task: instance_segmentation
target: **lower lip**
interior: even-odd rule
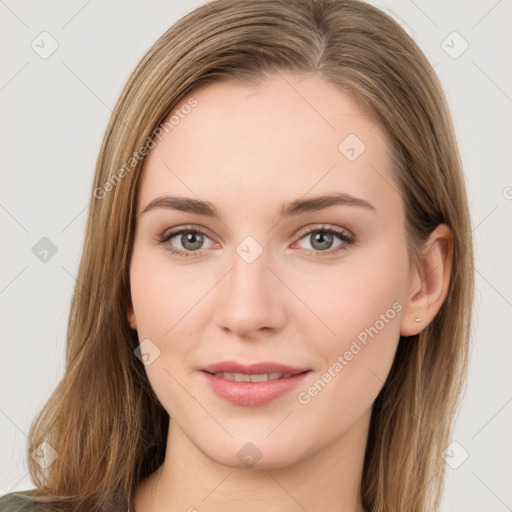
[[[292,391],[305,377],[310,371],[306,371],[289,377],[263,382],[240,382],[232,381],[219,377],[217,377],[207,372],[203,372],[212,390],[219,396],[227,400],[235,405],[250,407],[262,406],[267,404],[275,399]]]

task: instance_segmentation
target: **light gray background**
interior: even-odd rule
[[[24,452],[29,425],[63,374],[67,317],[83,240],[88,200],[96,158],[111,110],[130,72],[149,47],[173,22],[202,2],[196,1],[103,1],[95,0],[27,1],[0,0],[1,32],[1,193],[0,197],[1,251],[0,299],[1,315],[0,494],[33,487],[27,472]],[[510,147],[512,142],[511,1],[451,1],[389,0],[372,2],[396,18],[421,47],[439,75],[452,110],[466,174],[476,248],[476,296],[472,359],[468,388],[461,410],[447,460],[458,469],[448,468],[443,511],[512,511],[512,390],[511,363],[512,293],[511,262],[512,186]],[[44,30],[50,33],[60,46],[53,54],[44,60],[30,46]],[[49,237],[59,251],[44,264],[31,251],[40,238]],[[462,49],[463,40],[451,33],[456,30],[470,46],[457,58],[452,57]]]

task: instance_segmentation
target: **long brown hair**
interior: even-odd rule
[[[441,499],[444,476],[443,451],[448,443],[466,376],[473,290],[473,259],[471,230],[463,173],[450,113],[438,78],[418,46],[392,18],[376,8],[359,0],[214,0],[189,13],[164,33],[147,52],[128,80],[111,116],[97,161],[88,214],[85,240],[68,322],[65,375],[31,426],[28,444],[28,464],[38,501],[58,504],[61,510],[113,511],[126,510],[135,486],[163,464],[169,418],[152,391],[141,361],[133,354],[140,341],[128,325],[126,312],[130,297],[129,269],[134,236],[137,189],[143,158],[130,159],[144,146],[179,101],[196,86],[222,80],[238,80],[251,85],[279,71],[315,74],[343,90],[355,94],[392,142],[396,176],[403,198],[411,261],[437,225],[446,222],[453,232],[453,264],[447,298],[433,321],[417,336],[401,338],[391,371],[373,407],[360,492],[365,511],[435,511]],[[30,456],[45,440],[54,459],[46,470]]]

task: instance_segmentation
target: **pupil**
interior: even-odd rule
[[[328,249],[331,243],[332,234],[326,233],[317,232],[314,236],[314,242],[320,242],[320,247],[316,248],[323,249]],[[321,243],[324,242],[323,244]],[[314,243],[313,246],[315,245]]]
[[[197,249],[201,246],[202,242],[202,235],[199,233],[190,233],[190,232],[186,234],[185,233],[184,238],[182,235],[182,243],[184,247],[193,250]],[[191,246],[188,245],[190,244]]]

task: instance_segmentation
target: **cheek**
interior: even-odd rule
[[[380,331],[400,331],[397,327],[407,282],[407,259],[398,253],[385,255],[381,252],[377,257],[373,258],[369,255],[363,259],[344,262],[338,266],[316,272],[313,279],[308,275],[296,276],[300,283],[297,287],[301,295],[305,297],[310,310],[317,317],[318,322],[310,315],[297,316],[310,330],[313,323],[323,330],[323,337],[328,347],[339,349],[358,336],[364,341],[364,334],[368,328],[375,326]]]
[[[140,338],[148,338],[157,340],[162,343],[171,338],[177,329],[181,330],[188,325],[187,321],[187,315],[197,304],[201,297],[207,290],[207,283],[202,284],[201,280],[195,279],[191,280],[189,272],[184,271],[184,267],[174,264],[166,259],[164,251],[148,247],[135,247],[130,268],[130,279],[131,295],[137,322],[137,330]]]
[[[316,321],[323,334],[315,337],[315,352],[320,355],[323,366],[313,377],[323,379],[308,395],[322,392],[328,406],[329,401],[345,405],[353,403],[358,410],[362,404],[371,405],[389,373],[400,337],[400,321],[407,281],[407,252],[403,251],[379,251],[378,258],[376,253],[340,266],[338,271],[319,275],[313,280],[303,281],[305,294],[309,299],[308,303],[322,321],[323,326]],[[303,316],[302,329],[312,331],[311,316]],[[331,390],[324,393],[324,387]]]
[[[195,338],[191,332],[187,334],[186,329],[192,327],[187,314],[198,300],[202,293],[198,284],[191,285],[190,280],[179,266],[169,264],[164,255],[152,248],[135,245],[130,268],[130,282],[131,296],[137,323],[137,333],[142,351],[149,351],[151,360],[145,363],[145,371],[151,386],[159,401],[170,416],[174,416],[180,411],[189,407],[187,395],[180,391],[179,382],[184,382],[184,372],[190,347],[190,340]]]

